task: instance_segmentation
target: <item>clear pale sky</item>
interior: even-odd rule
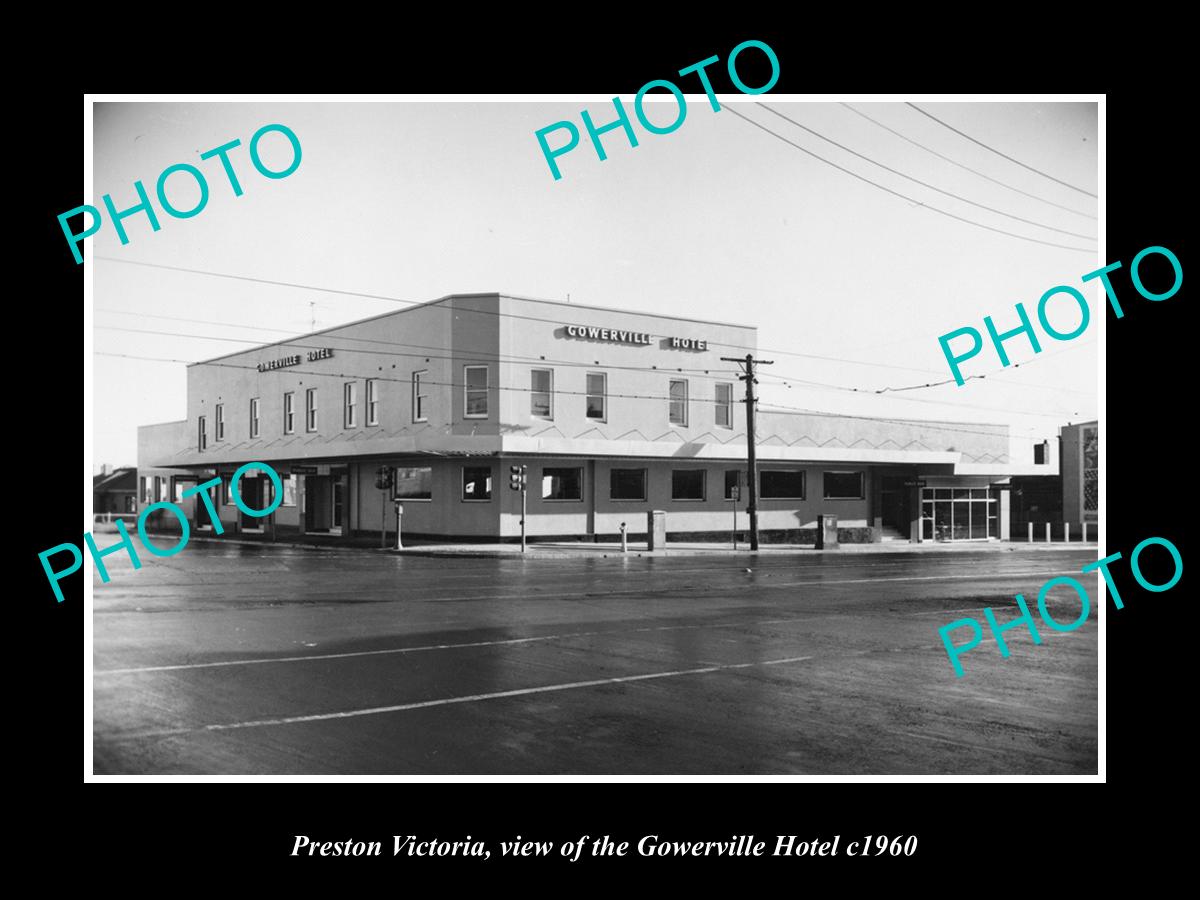
[[[1009,424],[1029,447],[1067,422],[1097,417],[1097,321],[1104,303],[1079,277],[1109,261],[1086,253],[1029,243],[952,220],[920,207],[921,202],[1000,229],[1082,248],[1097,244],[1006,218],[891,175],[734,95],[720,100],[797,144],[920,202],[907,202],[823,164],[723,110],[714,114],[703,95],[689,96],[687,120],[671,135],[649,135],[635,122],[640,146],[631,149],[620,130],[603,136],[609,159],[599,162],[584,131],[579,148],[558,159],[564,178],[554,181],[533,135],[540,127],[590,111],[597,124],[611,120],[612,102],[328,103],[99,103],[94,112],[94,206],[109,192],[119,210],[137,203],[132,183],[140,178],[152,196],[157,175],[170,164],[188,161],[206,173],[211,191],[208,207],[191,219],[161,218],[157,233],[140,214],[125,221],[131,243],[122,247],[109,220],[88,242],[94,255],[294,283],[314,288],[288,288],[94,260],[95,351],[193,361],[306,332],[314,309],[318,329],[399,308],[395,303],[327,294],[321,287],[423,301],[452,293],[489,291],[757,325],[761,356],[776,362],[760,383],[762,403],[844,413]],[[1069,183],[1097,194],[1097,111],[1094,103],[977,103],[919,104],[970,136]],[[919,149],[838,104],[783,102],[769,94],[756,98],[861,154],[975,202],[1094,239],[1098,223],[999,186]],[[1035,356],[1024,337],[1007,343],[1012,361],[1029,364],[976,381],[896,394],[860,394],[796,383],[793,379],[872,391],[950,378],[937,336],[992,315],[1000,328],[1017,325],[1014,304],[1022,300],[1033,319],[1041,293],[1060,283],[1081,289],[1092,305],[1092,323],[1081,337],[1063,344],[1043,337],[1043,353]],[[137,425],[185,418],[185,365],[95,355],[95,464],[135,465]],[[900,103],[852,103],[855,107],[915,141],[1044,200],[1099,216],[1097,201],[1007,161]],[[260,125],[289,125],[304,147],[302,165],[288,178],[268,181],[252,168],[245,145]],[[201,162],[198,154],[235,138],[243,142],[231,155],[245,194],[235,199],[217,160]],[[267,165],[280,169],[291,159],[284,138],[273,134],[261,145]],[[197,196],[186,175],[174,175],[168,195],[185,210]],[[1000,361],[989,349],[963,366],[965,374],[997,372]],[[1065,301],[1050,319],[1063,332],[1078,323],[1078,311]],[[670,122],[672,102],[649,112],[653,122]],[[188,336],[136,334],[100,326],[171,332]],[[858,361],[828,362],[789,352]]]

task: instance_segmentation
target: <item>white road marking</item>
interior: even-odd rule
[[[655,626],[630,629],[565,633],[514,639],[443,644],[326,654],[312,654],[300,656],[255,658],[198,663],[135,667],[107,670],[95,670],[94,676],[138,674],[142,673],[293,662],[300,662],[429,651],[509,645],[566,639],[578,637],[710,628],[734,628],[795,622],[800,620],[793,618],[745,622]]]
[[[337,712],[207,725],[201,727],[144,732],[111,736],[120,739],[167,736],[208,731],[222,731],[246,728],[314,722],[381,714],[496,699],[672,677],[799,662],[813,659],[806,656],[737,664],[716,665],[686,670],[679,670],[550,685],[496,692]]]
[[[758,625],[790,623],[803,620],[796,618],[750,622],[657,626],[634,629],[567,633],[512,639],[430,645],[328,654],[312,654],[301,656],[257,658],[196,663],[135,667],[94,671],[94,677],[267,664],[315,661],[443,650],[513,645],[610,634],[734,627],[753,627]],[[1000,576],[963,575],[959,576],[916,576],[887,579],[860,579],[841,581],[798,582],[765,586],[778,587],[811,584],[830,584],[876,582],[888,580],[943,580],[953,578],[982,578],[992,580]],[[973,611],[984,606],[963,609],[920,611],[904,615],[931,615],[949,612]],[[1030,573],[1012,573],[1012,577],[1026,577],[1033,575],[1074,574],[1070,573],[1034,572]],[[827,613],[821,617],[835,616],[842,613]]]

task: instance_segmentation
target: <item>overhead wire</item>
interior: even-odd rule
[[[1047,205],[1092,220],[1098,220],[1097,216],[1060,204],[997,179],[983,172],[966,165],[919,142],[870,116],[848,103],[840,102],[841,106],[901,139],[957,167],[974,174],[990,182]]]
[[[1096,237],[1059,228],[997,209],[975,201],[921,180],[876,160],[824,135],[816,130],[784,114],[761,102],[755,102],[758,106],[811,134],[854,156],[879,167],[886,171],[941,194],[990,212],[1027,224],[1047,230],[1095,242]]]
[[[880,184],[838,164],[794,142],[739,112],[730,105],[725,107],[730,112],[757,128],[810,156],[832,167],[885,192],[928,210],[969,225],[1024,241],[1061,249],[1091,254],[1095,253],[1094,249],[1056,243],[1004,230],[961,216],[931,205]]]
[[[1014,158],[958,129],[912,103],[905,101],[907,105],[948,129],[968,140],[1032,172],[1036,173],[1061,185],[1090,197],[1098,199],[1097,194],[1071,184]]]

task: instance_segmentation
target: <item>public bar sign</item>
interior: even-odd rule
[[[257,368],[259,372],[263,372],[283,368],[300,364],[304,359],[299,353],[258,364]],[[332,348],[322,348],[308,351],[305,358],[309,362],[332,357],[334,352]]]

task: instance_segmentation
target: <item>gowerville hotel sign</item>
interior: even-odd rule
[[[258,372],[263,372],[296,365],[304,361],[314,361],[333,357],[333,348],[322,348],[308,351],[305,355],[297,354],[275,359],[265,362],[260,362],[257,366]]]
[[[567,325],[564,330],[567,336],[572,338],[650,346],[653,342],[653,335],[648,333],[588,326]],[[707,341],[689,338],[669,337],[667,346],[673,349],[707,350]]]

